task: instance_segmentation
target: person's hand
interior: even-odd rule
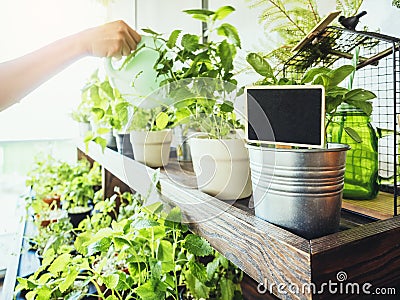
[[[131,28],[123,21],[114,21],[98,27],[88,29],[82,32],[81,33],[81,41],[87,55],[102,57],[109,57],[113,56],[118,58],[129,55],[132,51],[136,49],[137,45],[141,39],[141,37],[136,31]]]

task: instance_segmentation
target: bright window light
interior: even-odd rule
[[[104,23],[106,13],[104,7],[94,0],[6,0],[0,11],[0,34],[1,38],[0,61],[6,61],[24,55],[56,40],[84,29]],[[80,101],[80,91],[89,75],[102,63],[100,58],[83,58],[72,65],[54,77],[27,96],[19,103],[14,105],[0,113],[0,141],[13,140],[52,139],[69,138],[77,135],[76,125],[69,116],[70,111],[77,106]]]

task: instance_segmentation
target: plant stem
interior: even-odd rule
[[[173,271],[175,280],[175,293],[176,299],[179,299],[178,282],[178,280],[176,270],[176,263],[175,259],[176,253],[176,249],[178,242],[178,238],[175,226],[175,224],[174,223],[172,232],[173,236],[173,240],[174,242],[172,246],[173,246],[173,263],[174,267]]]

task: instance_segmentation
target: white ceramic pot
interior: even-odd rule
[[[231,200],[249,197],[252,193],[248,151],[245,147],[244,139],[229,139],[223,140],[200,138],[191,138],[189,141],[194,170],[196,174],[198,186],[199,190],[223,200]]]
[[[130,134],[130,139],[133,149],[134,156],[136,160],[145,164],[151,167],[159,167],[167,165],[169,161],[170,147],[172,139],[172,132],[170,128],[165,130],[157,131],[132,131]]]
[[[87,133],[88,132],[92,130],[91,124],[89,123],[84,122],[80,122],[78,123],[79,135],[81,137],[85,137]]]

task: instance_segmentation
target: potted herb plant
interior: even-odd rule
[[[270,222],[288,229],[307,238],[314,238],[337,231],[339,226],[345,167],[346,153],[349,147],[342,144],[328,144],[324,149],[285,149],[273,147],[263,147],[255,145],[249,145],[250,163],[252,174],[254,204],[256,215]],[[325,90],[326,126],[331,122],[338,106],[342,103],[352,103],[360,107],[368,107],[368,101],[374,97],[373,93],[362,89],[350,90],[338,86],[341,82],[354,72],[354,67],[350,65],[342,66],[336,69],[320,68],[315,68],[306,72],[300,82],[295,81],[284,78],[279,79],[275,77],[269,64],[259,55],[253,53],[248,55],[247,60],[257,73],[263,76],[260,84],[305,84],[309,83],[323,85]],[[356,138],[356,134],[353,129],[348,131]]]
[[[169,161],[170,151],[170,147],[172,139],[172,131],[171,129],[173,116],[168,108],[166,110],[161,107],[147,109],[136,107],[135,108],[129,127],[130,135],[130,139],[133,149],[134,156],[136,160],[145,164],[151,167],[159,167],[167,165]]]
[[[206,23],[208,29],[205,39],[196,34],[184,33],[180,30],[174,30],[166,40],[161,34],[149,30],[145,32],[152,34],[154,38],[163,42],[166,47],[159,48],[160,58],[155,67],[158,75],[164,78],[160,85],[167,86],[167,96],[174,100],[174,112],[178,120],[176,124],[182,124],[188,128],[202,133],[188,140],[199,189],[221,199],[236,199],[251,196],[250,171],[248,165],[248,155],[243,139],[236,133],[241,127],[234,111],[233,102],[237,90],[236,86],[237,82],[234,78],[234,61],[237,50],[241,47],[239,36],[235,27],[221,21],[235,10],[232,6],[223,6],[214,11],[201,9],[185,10],[184,12],[196,19]],[[185,141],[187,136],[180,139]]]
[[[101,173],[99,164],[95,162],[91,168],[87,160],[79,160],[75,166],[72,169],[69,180],[64,183],[62,196],[63,204],[63,209],[67,210],[69,217],[74,228],[78,227],[79,223],[88,216],[93,208],[92,202],[95,197],[95,193],[101,193],[102,190],[95,192],[94,187],[95,187],[101,184]]]

